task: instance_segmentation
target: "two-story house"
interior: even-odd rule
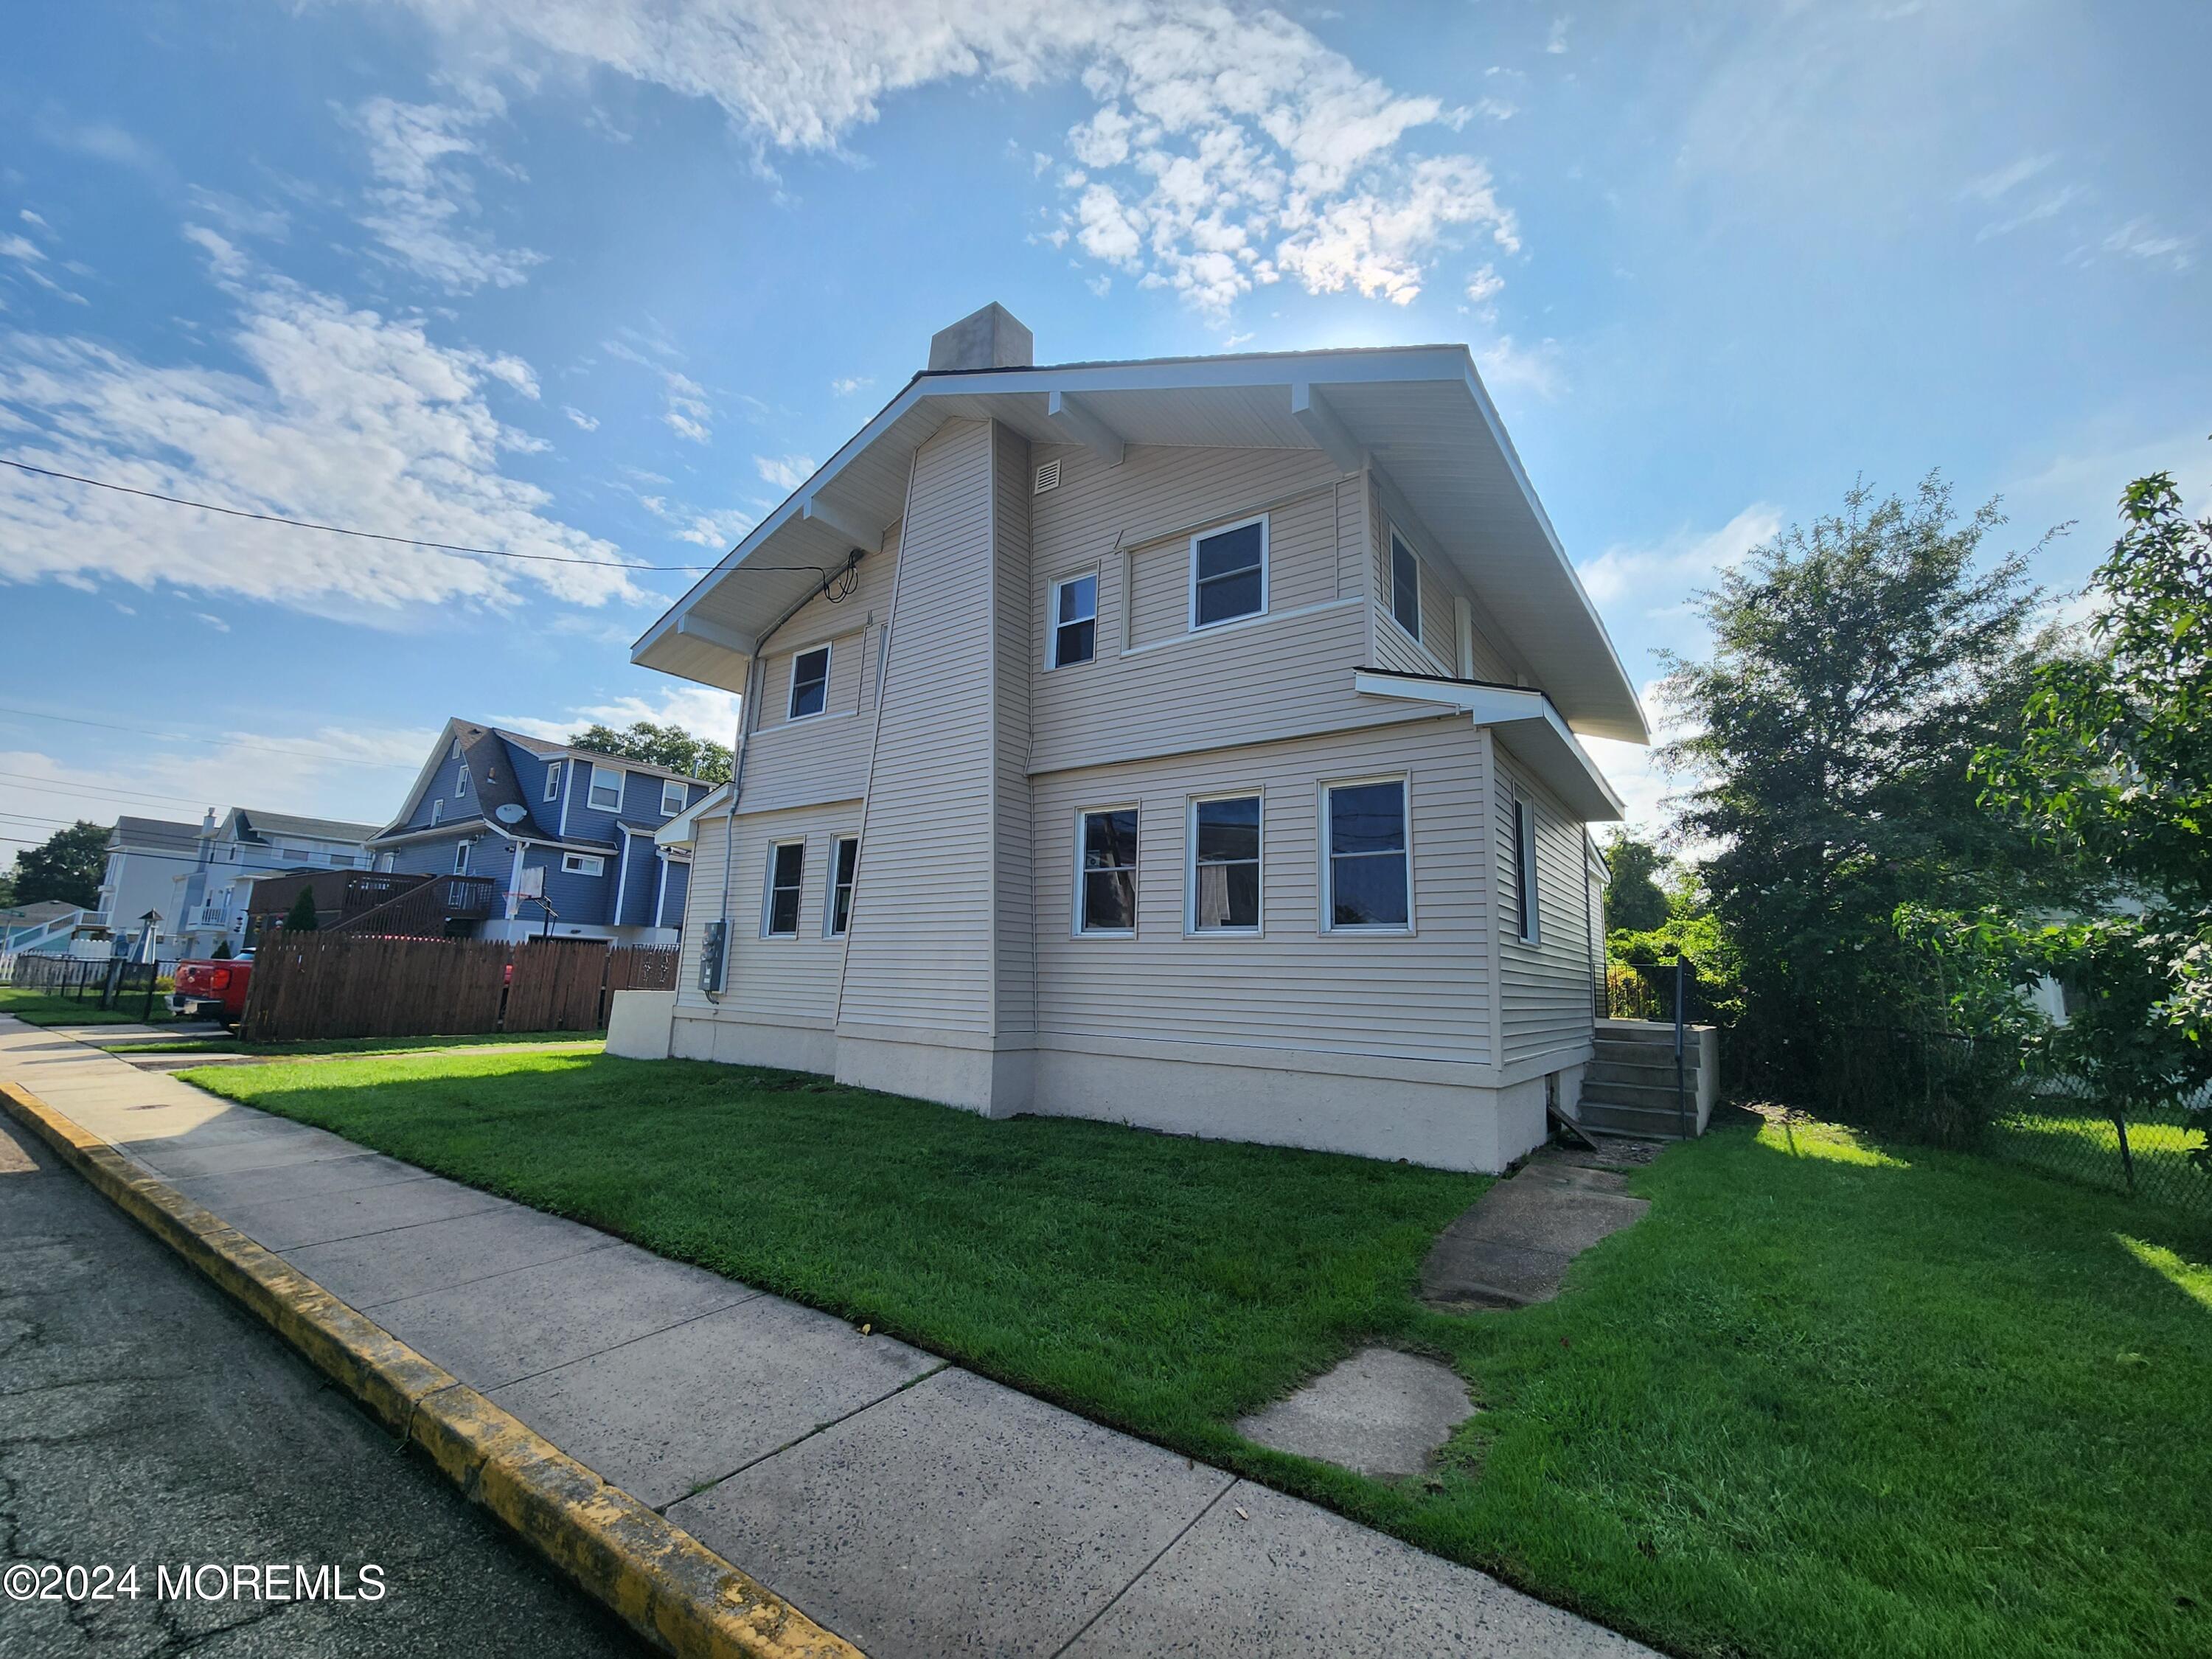
[[[488,878],[492,914],[457,917],[456,931],[486,938],[520,939],[542,934],[606,939],[626,944],[673,945],[683,924],[690,849],[661,846],[655,838],[662,825],[703,800],[711,785],[662,768],[456,719],[448,720],[396,818],[371,840],[377,870],[392,873]]]
[[[218,818],[210,808],[197,838],[196,864],[173,876],[169,903],[161,908],[179,957],[204,956],[223,941],[236,950],[243,945],[252,878],[270,872],[309,869],[368,869],[370,860],[367,844],[376,825],[233,807]]]
[[[923,371],[639,641],[635,662],[744,694],[737,775],[661,838],[696,849],[669,1047],[674,1054],[790,1066],[989,1113],[1064,1113],[1178,1131],[1497,1170],[1545,1139],[1547,1101],[1571,1107],[1593,1052],[1602,936],[1587,826],[1621,810],[1577,734],[1648,741],[1635,690],[1528,481],[1464,347],[1449,345],[1033,367],[1029,331],[994,305],[937,336]]]
[[[88,922],[111,931],[121,949],[136,941],[141,933],[143,919],[150,912],[157,915],[156,938],[161,954],[174,956],[181,918],[170,908],[176,902],[179,877],[187,875],[200,865],[199,824],[120,815],[108,837],[96,908]]]

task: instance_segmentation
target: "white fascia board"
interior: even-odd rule
[[[372,844],[390,836],[410,817],[432,780],[441,761],[448,752],[459,722],[457,717],[449,717],[441,728],[439,738],[398,812],[384,830],[371,836],[368,844]]]
[[[717,786],[698,801],[658,828],[653,836],[656,845],[662,848],[690,847],[696,842],[696,824],[702,819],[726,815],[730,786],[726,783]]]
[[[1613,822],[1626,818],[1625,805],[1541,691],[1443,679],[1425,678],[1362,669],[1355,671],[1354,690],[1360,694],[1442,705],[1468,713],[1477,725],[1498,728],[1499,738],[1586,822]]]

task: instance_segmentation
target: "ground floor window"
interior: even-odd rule
[[[1255,793],[1195,800],[1191,806],[1190,927],[1194,932],[1256,932],[1261,926],[1261,797]]]
[[[1406,781],[1399,779],[1332,786],[1325,790],[1323,821],[1327,874],[1326,916],[1328,929],[1403,928],[1410,925],[1411,897]]]
[[[834,843],[833,870],[825,930],[828,937],[841,937],[848,933],[860,842],[856,836],[839,836]]]
[[[1077,886],[1077,929],[1083,933],[1128,933],[1135,932],[1139,813],[1134,806],[1082,811],[1079,823],[1079,878]]]
[[[769,937],[797,937],[803,873],[804,842],[778,843],[770,848],[764,933]]]

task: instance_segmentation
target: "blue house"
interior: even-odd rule
[[[520,939],[545,933],[611,939],[623,944],[672,945],[678,939],[689,876],[689,848],[656,845],[655,831],[708,795],[712,785],[665,769],[456,719],[448,722],[396,819],[368,842],[377,872],[475,878],[455,904],[454,928],[480,938]]]

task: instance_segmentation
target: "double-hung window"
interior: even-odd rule
[[[1390,537],[1392,613],[1399,626],[1417,642],[1421,639],[1420,590],[1420,568],[1419,560],[1401,537],[1393,530]]]
[[[1267,520],[1263,516],[1192,538],[1191,627],[1194,629],[1264,612],[1267,607]]]
[[[1055,668],[1088,662],[1095,656],[1097,615],[1097,579],[1096,573],[1088,573],[1055,582],[1052,589],[1053,626],[1048,666]]]
[[[686,786],[681,781],[674,780],[665,780],[662,786],[660,805],[661,815],[671,817],[684,811],[687,794]]]
[[[1079,818],[1078,879],[1076,897],[1078,932],[1088,934],[1127,934],[1135,932],[1139,813],[1134,806],[1082,811]]]
[[[560,793],[562,770],[562,763],[556,761],[548,765],[544,799],[548,802],[558,800]]]
[[[799,930],[805,847],[803,841],[776,843],[769,850],[763,933],[769,938],[796,938]]]
[[[458,769],[453,793],[456,799],[465,796],[469,789],[471,780],[469,768],[465,764]]]
[[[832,871],[825,921],[825,934],[834,939],[846,935],[849,928],[860,842],[856,836],[838,836],[833,843]]]
[[[444,798],[433,796],[430,805],[429,823],[434,826],[442,823],[444,813]]]
[[[471,841],[463,840],[456,843],[453,868],[453,873],[458,876],[469,874]]]
[[[1194,932],[1257,932],[1261,926],[1262,797],[1255,793],[1195,800],[1191,806],[1190,928]]]
[[[604,767],[592,763],[587,797],[588,805],[593,809],[611,811],[620,810],[623,801],[625,773],[622,769]]]
[[[1406,781],[1402,779],[1330,786],[1326,789],[1323,819],[1327,870],[1327,926],[1331,931],[1366,928],[1403,929],[1410,924],[1411,896]]]
[[[1533,805],[1527,800],[1514,801],[1513,845],[1516,880],[1516,935],[1522,941],[1532,943],[1538,941],[1538,893],[1536,854],[1536,824]]]
[[[825,708],[832,647],[826,644],[799,653],[793,657],[787,719],[796,720],[822,714]]]

